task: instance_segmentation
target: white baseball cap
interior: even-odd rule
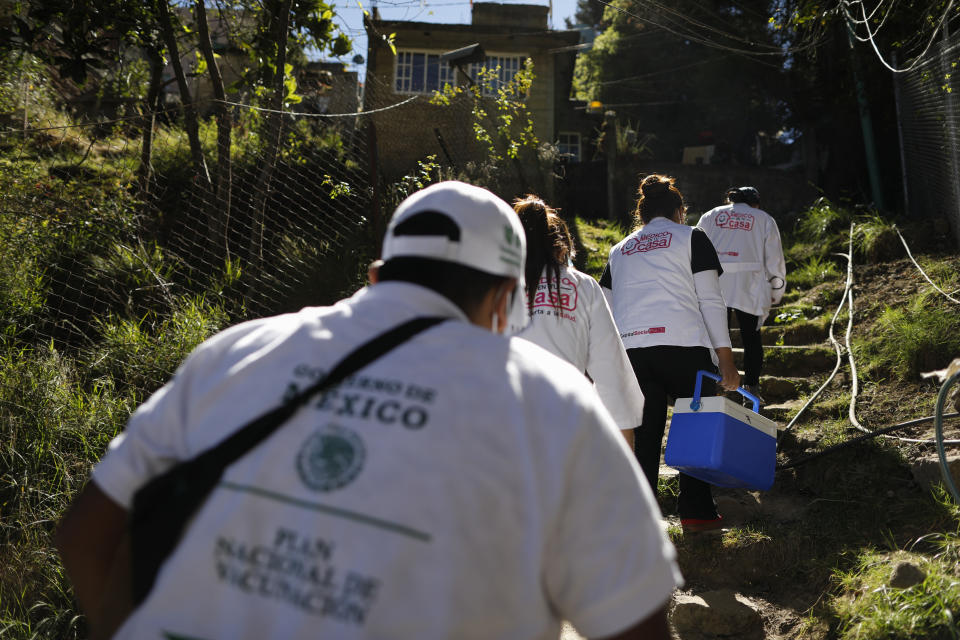
[[[524,294],[525,289],[524,270],[526,254],[526,238],[521,222],[512,207],[493,193],[483,188],[457,181],[445,181],[430,186],[411,195],[400,204],[391,219],[384,238],[381,258],[385,261],[400,257],[417,257],[446,261],[470,267],[486,273],[518,279],[517,294],[513,301],[520,300],[521,305],[512,304],[509,311],[511,324],[518,323],[522,326],[526,324],[527,315]],[[458,237],[443,235],[394,235],[398,226],[415,215],[429,212],[441,213],[451,219],[459,229]]]
[[[402,202],[394,213],[385,235],[381,257],[385,261],[395,257],[414,257],[429,258],[457,263],[491,274],[517,278],[523,277],[526,248],[525,234],[518,217],[511,206],[488,190],[458,181],[445,181],[430,186],[413,194]],[[459,238],[454,239],[443,235],[394,235],[396,227],[413,216],[426,212],[441,213],[453,220],[459,228]]]

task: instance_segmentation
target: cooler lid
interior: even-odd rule
[[[686,413],[690,414],[709,413],[722,413],[759,430],[775,438],[777,433],[777,423],[759,414],[724,396],[707,396],[700,399],[701,406],[698,411],[693,411],[690,406],[693,398],[680,398],[675,401],[674,414]]]

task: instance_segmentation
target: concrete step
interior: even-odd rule
[[[832,370],[837,358],[832,348],[821,345],[775,345],[764,347],[764,365],[761,373],[777,376],[808,376],[813,374]],[[743,347],[735,347],[733,351],[738,368],[743,369]]]

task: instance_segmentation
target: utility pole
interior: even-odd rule
[[[615,160],[617,149],[616,114],[615,111],[607,110],[604,114],[604,142],[607,165],[607,199],[608,219],[620,222],[615,206],[614,194]]]
[[[856,52],[852,28],[848,19],[846,22],[848,39],[851,55],[856,94],[860,116],[861,126],[864,142],[864,148],[872,197],[874,205],[881,210],[885,209],[880,182],[879,168],[873,131],[871,113],[859,67],[859,59]]]
[[[905,215],[911,215],[908,185],[908,176],[903,129],[903,123],[902,98],[900,86],[900,80],[897,73],[892,74],[897,125],[902,182],[904,210]],[[892,66],[897,69],[897,56],[895,50],[891,55]]]

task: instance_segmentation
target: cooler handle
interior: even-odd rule
[[[702,383],[704,375],[718,382],[722,379],[719,375],[703,370],[698,370],[695,386],[694,396],[690,404],[691,411],[699,411],[701,404],[700,400]],[[759,413],[760,402],[758,397],[741,386],[735,390],[753,403],[753,412]]]

